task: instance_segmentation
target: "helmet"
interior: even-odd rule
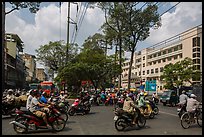
[[[141,93],[139,94],[143,96],[145,94],[143,92],[139,92]]]
[[[74,100],[77,102],[79,102],[79,99]]]
[[[9,89],[8,92],[9,93],[13,93],[13,89]]]
[[[147,96],[149,94],[146,92],[144,92],[144,96]]]
[[[64,94],[64,91],[59,92],[62,94]]]
[[[183,94],[187,92],[185,91],[184,89],[182,92]]]
[[[34,96],[39,94],[39,91],[37,90],[33,90],[33,94]]]
[[[194,94],[191,94],[190,97],[193,98],[198,97]]]
[[[133,95],[134,94],[130,93],[129,92],[128,97],[133,97]]]

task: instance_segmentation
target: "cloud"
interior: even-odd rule
[[[150,33],[150,37],[148,38],[146,42],[152,45],[160,42],[175,35],[179,34],[185,31],[198,25],[202,24],[202,3],[200,2],[181,2],[181,3],[177,5],[175,11],[170,13],[168,12],[161,16],[162,25],[159,29],[155,30],[153,30],[151,29]],[[171,5],[175,5],[175,3]]]
[[[49,41],[55,41],[62,40],[67,41],[67,2],[63,2],[61,6],[61,11],[59,6],[55,5],[51,3],[50,5],[42,7],[34,16],[34,22],[31,23],[20,18],[19,13],[25,11],[23,12],[27,12],[27,17],[31,14],[28,10],[16,11],[6,15],[6,32],[18,34],[24,43],[25,47],[23,48],[25,53],[36,55],[35,50],[39,48],[39,46],[49,43]],[[165,13],[162,17],[162,25],[159,29],[155,30],[151,30],[150,35],[145,41],[140,43],[138,50],[142,47],[147,47],[157,43],[180,33],[197,25],[202,24],[202,2],[182,2],[177,5],[175,10],[170,13]],[[76,41],[79,45],[83,44],[84,40],[89,36],[91,36],[95,33],[100,32],[99,29],[103,23],[105,19],[104,18],[104,14],[101,10],[97,8],[91,9],[88,8],[84,17],[84,19],[80,28],[77,36]],[[75,4],[71,4],[71,11],[70,15],[71,19],[76,20],[77,9]],[[72,36],[75,26],[74,24],[70,24],[70,42],[73,41]],[[82,8],[78,15],[81,15],[85,5],[79,6],[78,6]],[[175,5],[175,2],[170,4]],[[109,53],[115,53],[113,52],[109,51]]]

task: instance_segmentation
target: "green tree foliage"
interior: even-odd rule
[[[69,56],[68,60],[66,60],[66,48],[67,48],[66,44],[63,44],[63,41],[59,41],[53,42],[50,41],[49,43],[45,45],[41,45],[38,49],[35,50],[37,54],[36,55],[37,60],[43,65],[48,67],[54,71],[57,71],[59,67],[61,67],[65,66],[66,62],[68,61],[69,63],[76,55],[78,50],[78,46],[77,44],[73,44],[69,45]]]
[[[154,27],[155,28],[159,28],[157,27],[161,26],[159,14],[157,11],[158,9],[157,5],[151,2],[147,3],[147,5],[145,9],[141,10],[142,9],[137,9],[136,6],[138,2],[113,2],[109,3],[105,2],[103,2],[99,3],[100,8],[105,11],[105,16],[107,13],[108,17],[106,17],[106,23],[104,27],[106,31],[104,32],[115,34],[113,35],[106,35],[111,37],[109,38],[114,40],[117,39],[119,40],[119,44],[120,51],[124,50],[128,52],[131,52],[131,56],[129,69],[128,76],[128,88],[130,88],[131,69],[132,67],[134,52],[136,51],[137,45],[139,41],[144,41],[150,34],[150,28]],[[112,32],[108,29],[112,29],[116,32]],[[121,62],[120,65],[121,67]]]
[[[164,87],[167,89],[172,89],[173,87],[177,87],[184,86],[184,82],[189,82],[192,86],[192,78],[195,78],[200,79],[201,74],[200,70],[198,70],[194,69],[194,65],[193,64],[192,59],[191,59],[187,57],[183,60],[179,61],[174,64],[170,63],[170,64],[165,65],[163,72],[162,76],[161,74],[161,79],[166,83]]]

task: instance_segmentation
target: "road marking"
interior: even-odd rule
[[[168,114],[169,115],[178,117],[178,115],[165,112],[161,111],[159,111],[159,113]]]

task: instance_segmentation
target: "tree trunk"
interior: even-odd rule
[[[129,69],[128,74],[128,91],[130,89],[131,77],[131,72],[133,60],[134,54],[134,50],[131,51],[131,56]],[[134,49],[134,48],[133,47],[133,49]]]

